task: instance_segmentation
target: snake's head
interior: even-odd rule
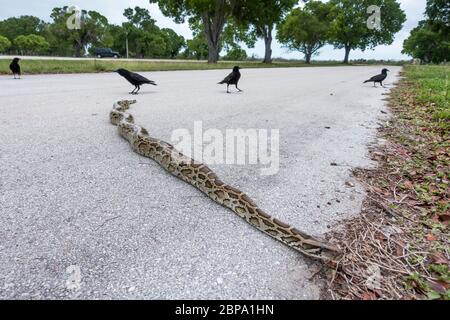
[[[118,101],[117,104],[123,107],[128,107],[133,104],[137,103],[137,100],[121,100],[123,101]]]

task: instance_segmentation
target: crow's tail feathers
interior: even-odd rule
[[[155,82],[151,80],[148,82],[147,83],[152,85],[157,86],[156,82]]]
[[[368,80],[364,81],[364,83],[367,83],[373,81],[371,80]]]
[[[225,84],[227,82],[224,81],[222,81],[217,84]]]

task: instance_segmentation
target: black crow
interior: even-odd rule
[[[21,69],[19,64],[20,58],[14,58],[10,65],[10,69],[12,72],[14,76],[14,79],[16,79],[16,75],[18,75],[20,80],[21,73]]]
[[[146,78],[136,73],[131,72],[125,69],[119,69],[114,72],[116,72],[123,77],[128,80],[131,84],[135,86],[135,89],[129,94],[138,94],[141,85],[146,84],[150,84],[156,86],[158,85],[153,81]]]
[[[239,70],[242,69],[238,66],[235,66],[233,69],[232,73],[229,74],[225,79],[218,83],[219,84],[227,84],[227,93],[231,93],[229,91],[229,86],[231,85],[235,85],[237,90],[240,92],[242,92],[242,90],[238,88],[238,84],[241,77],[241,74]]]
[[[372,82],[374,83],[374,87],[376,87],[376,83],[380,83],[382,87],[383,86],[383,82],[386,78],[387,76],[387,72],[389,72],[389,70],[385,68],[382,71],[382,73],[373,77],[370,79],[365,81],[364,83]]]

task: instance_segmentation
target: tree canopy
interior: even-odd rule
[[[419,22],[419,26],[412,30],[409,37],[404,42],[402,52],[410,55],[421,60],[426,63],[432,62],[435,63],[440,63],[448,60],[450,56],[450,23],[449,25],[450,4],[448,1],[438,0],[428,0],[425,15],[426,13],[426,19]]]
[[[221,47],[221,37],[223,30],[235,7],[238,0],[153,0],[148,0],[152,3],[157,3],[164,15],[171,17],[179,24],[188,20],[191,25],[201,22],[203,31],[205,35],[208,46],[208,62],[215,63],[219,60],[219,56]]]
[[[52,21],[48,24],[34,16],[23,16],[0,21],[0,35],[4,37],[1,48],[3,52],[16,53],[24,52],[65,56],[83,56],[88,53],[92,54],[96,47],[109,47],[125,55],[127,51],[127,42],[129,46],[130,57],[175,58],[186,45],[185,39],[173,30],[168,28],[160,29],[147,9],[138,7],[124,9],[124,17],[128,20],[121,25],[113,25],[109,23],[107,18],[95,11],[81,10],[80,14],[81,22],[78,28],[68,28],[68,19],[74,15],[69,7],[59,7],[52,10],[50,17]],[[39,40],[40,46],[30,46],[31,42],[35,43],[38,39],[33,36],[44,36],[45,43]]]
[[[406,21],[406,16],[397,0],[330,0],[330,4],[333,5],[334,16],[330,28],[330,41],[337,49],[345,48],[345,54],[344,62],[348,64],[350,51],[354,49],[359,49],[363,51],[367,49],[372,49],[379,45],[385,45],[392,44],[395,34],[401,30],[404,22]],[[375,5],[380,8],[381,16],[381,24],[380,28],[369,28],[367,22],[370,17],[367,11],[368,8]]]
[[[84,56],[88,46],[101,46],[110,44],[109,32],[108,31],[109,26],[107,18],[95,11],[91,11],[81,10],[81,28],[72,30],[67,27],[67,22],[71,14],[68,10],[68,6],[61,8],[54,8],[51,15],[53,22],[49,27],[51,41],[54,51],[58,52],[71,51],[75,56],[79,57]]]
[[[43,35],[45,31],[47,24],[39,18],[33,16],[25,15],[24,16],[16,17],[9,18],[0,22],[0,35],[1,35],[7,38],[11,41],[21,35],[28,35],[30,34]]]
[[[0,35],[0,53],[2,53],[6,52],[6,50],[10,48],[12,44],[10,40],[9,39],[5,37]]]
[[[292,8],[298,3],[298,0],[241,0],[234,9],[234,15],[236,20],[242,25],[246,25],[257,38],[263,38],[265,45],[265,53],[263,63],[272,63],[272,50],[273,32],[275,27]]]
[[[42,54],[46,53],[49,49],[50,45],[44,37],[37,35],[32,34],[28,35],[20,35],[14,40],[14,44],[17,48],[22,54]]]
[[[97,11],[80,10],[80,25],[75,28],[68,27],[68,21],[73,15],[68,7],[54,8],[50,16],[52,21],[47,23],[36,17],[30,16],[23,16],[0,21],[0,35],[6,38],[1,40],[1,49],[7,53],[17,53],[25,51],[26,43],[37,42],[36,36],[43,37],[49,48],[41,41],[42,46],[37,46],[31,51],[43,54],[66,56],[83,56],[93,53],[96,47],[109,47],[124,56],[143,58],[175,58],[179,56],[201,59],[207,58],[210,63],[218,62],[221,51],[226,52],[225,59],[244,59],[248,55],[243,48],[243,44],[250,48],[254,47],[258,39],[263,39],[265,48],[263,61],[269,64],[272,60],[272,45],[275,29],[278,29],[277,39],[288,48],[305,53],[305,59],[308,63],[324,44],[329,43],[338,48],[345,48],[346,53],[344,61],[348,63],[350,51],[354,49],[366,50],[382,44],[389,44],[393,42],[395,33],[400,30],[405,20],[405,16],[399,5],[398,0],[333,0],[325,1],[303,0],[149,0],[149,3],[156,3],[164,15],[172,17],[176,23],[188,22],[193,34],[193,39],[186,40],[172,29],[159,27],[147,8],[136,7],[124,9],[123,15],[127,20],[120,25],[110,24],[107,18]],[[447,0],[427,0],[427,22],[420,25],[405,46],[405,51],[413,52],[419,43],[435,43],[441,56],[448,54],[448,15],[449,7]],[[367,9],[375,4],[381,9],[381,21],[380,28],[370,28],[367,22],[370,16]],[[431,56],[428,51],[421,56]],[[304,5],[293,9],[299,3]]]
[[[277,37],[279,41],[291,50],[296,50],[302,52],[305,56],[305,61],[309,64],[313,55],[317,53],[319,49],[325,45],[328,40],[330,31],[330,26],[332,15],[332,7],[329,3],[325,3],[318,1],[310,1],[302,8],[297,8],[293,10],[279,26]]]

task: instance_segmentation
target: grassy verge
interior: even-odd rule
[[[329,236],[341,246],[345,254],[337,269],[333,272],[330,291],[334,298],[359,299],[450,299],[450,234],[448,226],[450,219],[449,197],[450,193],[450,121],[449,88],[450,66],[407,66],[404,71],[405,77],[393,91],[390,99],[391,119],[379,133],[386,143],[371,150],[372,158],[378,161],[379,167],[373,170],[355,170],[355,174],[366,187],[369,194],[364,204],[362,215],[347,222],[342,230]]]
[[[25,60],[21,61],[21,66],[24,74],[47,74],[70,73],[88,73],[109,72],[121,68],[125,68],[132,71],[162,71],[185,70],[230,69],[237,64],[244,68],[279,68],[298,67],[321,66],[335,66],[343,64],[335,62],[319,62],[308,65],[302,62],[275,62],[272,64],[264,64],[260,62],[220,62],[217,64],[209,64],[205,62],[191,61],[138,61],[116,60]],[[10,59],[0,59],[0,74],[9,74],[9,69]]]

